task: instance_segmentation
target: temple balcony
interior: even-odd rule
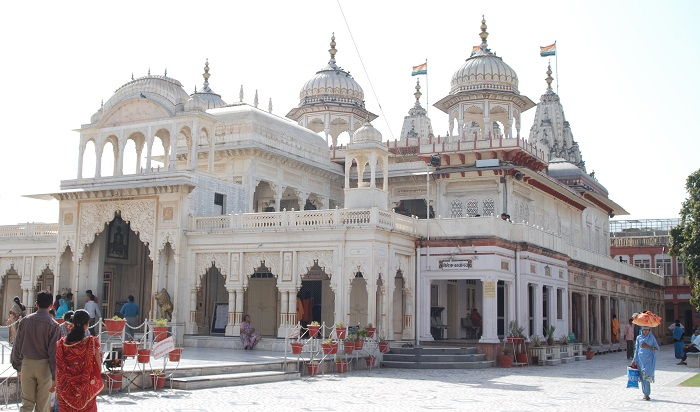
[[[57,239],[59,225],[56,223],[25,223],[27,224],[5,225],[0,226],[0,239]]]

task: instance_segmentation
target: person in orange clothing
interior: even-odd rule
[[[303,321],[304,317],[304,309],[301,297],[301,293],[300,291],[297,295],[296,302],[296,319],[298,323]]]

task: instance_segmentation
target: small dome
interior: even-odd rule
[[[465,91],[482,90],[493,90],[511,92],[519,94],[518,87],[518,80],[516,72],[499,57],[492,53],[487,44],[486,40],[488,36],[485,20],[482,19],[481,31],[480,36],[482,40],[481,45],[473,51],[471,55],[459,69],[454,73],[451,83],[451,89],[450,93],[454,94]]]
[[[196,110],[206,110],[226,106],[227,104],[221,97],[220,95],[213,93],[203,93],[195,92],[191,96],[185,104],[185,110],[189,111]]]
[[[367,121],[362,127],[355,131],[352,137],[352,143],[382,142],[382,134],[376,129]]]
[[[133,80],[125,84],[115,91],[115,94],[104,104],[103,111],[104,111],[124,100],[135,97],[145,97],[146,93],[156,95],[166,99],[173,105],[177,105],[183,103],[189,99],[189,96],[182,86],[180,82],[172,78],[165,76],[149,75]]]
[[[326,67],[318,71],[313,78],[306,82],[300,92],[300,101],[299,106],[307,105],[317,103],[331,103],[350,104],[364,107],[364,94],[363,90],[350,74],[336,64],[335,57],[337,51],[335,48],[335,37],[333,36],[331,40],[331,48],[329,51],[331,58]]]

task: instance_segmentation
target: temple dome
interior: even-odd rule
[[[184,89],[182,85],[178,80],[162,75],[149,75],[140,78],[134,79],[118,88],[113,95],[104,105],[102,109],[106,111],[120,102],[131,98],[148,97],[148,94],[154,95],[161,98],[157,100],[165,99],[174,106],[186,102],[190,97]]]
[[[312,78],[305,83],[299,94],[300,100],[299,106],[307,105],[317,103],[331,103],[350,104],[364,107],[364,93],[361,87],[349,73],[337,65],[335,60],[336,48],[335,37],[333,36],[331,42],[331,48],[329,51],[331,58],[327,65],[316,73]]]
[[[363,126],[356,130],[352,137],[352,143],[357,143],[382,142],[382,134],[376,129],[367,121]]]
[[[485,20],[482,19],[481,31],[480,36],[482,40],[481,45],[473,51],[471,55],[459,69],[454,73],[451,83],[451,89],[450,93],[454,94],[465,91],[482,90],[493,90],[511,92],[519,94],[518,87],[518,79],[515,71],[499,57],[494,54],[488,47],[486,40],[488,36]]]

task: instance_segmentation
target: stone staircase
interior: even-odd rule
[[[393,368],[418,369],[478,369],[493,367],[493,361],[486,360],[486,355],[477,353],[476,348],[472,347],[459,348],[457,347],[419,347],[415,348],[391,348],[390,352],[384,354],[383,359],[381,363],[382,367]]]
[[[273,382],[296,379],[300,378],[300,373],[297,371],[296,364],[292,363],[287,364],[286,370],[284,364],[275,362],[276,363],[266,363],[242,365],[232,365],[216,367],[207,367],[180,369],[176,372],[172,378],[172,387],[175,389],[182,389],[186,390],[230,386],[246,385],[253,384]]]

